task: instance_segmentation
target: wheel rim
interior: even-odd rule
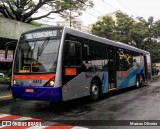
[[[97,100],[99,97],[99,90],[98,85],[94,84],[93,83],[91,90],[91,97],[93,100]]]
[[[140,83],[138,78],[137,77],[136,86],[139,87]]]
[[[98,86],[94,84],[92,87],[92,94],[93,96],[97,96],[99,91],[98,90]]]

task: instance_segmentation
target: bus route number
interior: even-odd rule
[[[42,81],[43,80],[35,80],[32,82],[36,83],[40,83],[41,85]]]

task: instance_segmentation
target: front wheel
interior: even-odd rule
[[[100,85],[98,81],[97,80],[93,80],[91,83],[90,92],[90,96],[93,101],[95,101],[99,99],[100,95]]]

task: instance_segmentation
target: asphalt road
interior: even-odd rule
[[[135,120],[141,120],[145,121],[152,120],[160,120],[160,80],[157,80],[149,85],[138,89],[134,88],[127,89],[116,92],[110,93],[103,96],[102,95],[102,99],[96,102],[91,102],[89,98],[87,97],[66,102],[57,104],[41,101],[19,100],[0,104],[0,113],[3,113],[28,117],[40,118],[41,119],[53,121],[57,121],[66,120],[62,121],[71,124],[78,124],[79,126],[83,126],[92,128],[101,129],[133,129],[137,128],[141,129],[145,128],[150,129],[156,128],[159,129],[160,127],[156,126],[125,126],[120,124],[127,121],[131,122]],[[107,126],[106,126],[108,122],[112,125],[113,121],[113,126]],[[116,123],[114,122],[118,122],[118,126],[114,126]],[[103,123],[99,123],[102,119]]]

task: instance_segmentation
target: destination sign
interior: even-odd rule
[[[61,30],[51,30],[47,31],[37,32],[25,34],[25,38],[27,39],[31,39],[40,38],[46,37],[59,36]]]

